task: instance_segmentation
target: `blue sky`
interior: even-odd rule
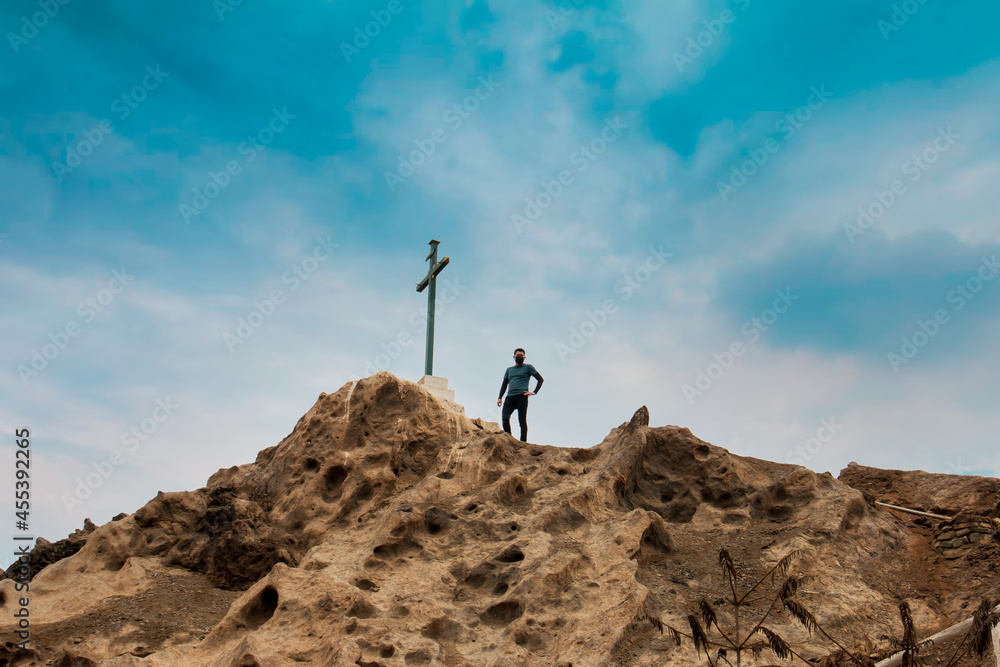
[[[592,446],[645,403],[653,425],[676,424],[736,453],[837,472],[851,460],[880,467],[997,475],[997,391],[1000,247],[999,5],[983,1],[844,1],[830,6],[775,0],[434,2],[407,0],[344,3],[184,2],[158,5],[10,0],[0,11],[0,267],[4,330],[1,419],[9,457],[16,427],[32,429],[33,532],[55,540],[91,518],[98,523],[138,508],[158,492],[198,488],[216,469],[249,461],[285,436],[316,398],[377,366],[415,382],[422,375],[425,295],[416,293],[431,237],[452,260],[441,276],[435,364],[470,415],[497,420],[495,396],[514,347],[522,346],[547,382],[529,410],[529,441],[564,446]],[[110,471],[97,485],[81,482],[97,470]]]

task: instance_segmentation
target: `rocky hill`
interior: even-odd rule
[[[991,501],[959,489],[968,479],[941,475],[934,497],[894,476],[892,488],[871,469],[846,469],[841,480],[800,467],[733,455],[675,426],[650,427],[645,406],[594,446],[574,449],[521,443],[492,424],[457,414],[417,385],[383,372],[322,395],[282,442],[260,452],[254,462],[220,470],[195,492],[159,493],[139,510],[73,536],[74,545],[42,544],[35,550],[48,561],[31,579],[32,641],[28,650],[17,649],[12,614],[18,594],[10,577],[0,582],[0,665],[149,667],[331,665],[451,665],[588,667],[600,665],[687,666],[705,664],[687,641],[678,648],[666,625],[689,632],[688,618],[704,599],[725,615],[719,549],[732,554],[743,586],[794,552],[790,573],[799,579],[797,598],[832,636],[851,648],[885,646],[880,636],[900,636],[898,603],[908,599],[922,636],[970,616],[982,597],[996,592],[998,543],[992,533],[945,554],[935,551],[938,523],[882,509],[875,499],[974,514],[990,526]],[[779,611],[767,624],[806,657],[821,658],[836,648],[818,633],[810,633],[786,611]],[[771,604],[766,597],[744,610],[751,616]],[[765,652],[757,664],[791,664]]]

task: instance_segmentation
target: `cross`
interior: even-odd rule
[[[440,242],[436,240],[430,240],[431,252],[426,258],[430,263],[427,275],[423,279],[416,287],[416,292],[421,292],[429,286],[428,299],[428,320],[425,355],[425,375],[432,376],[434,318],[435,314],[435,296],[436,278],[449,262],[449,258],[445,257],[438,263],[437,258],[437,249]]]

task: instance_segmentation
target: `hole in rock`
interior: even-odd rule
[[[498,562],[510,563],[522,561],[524,558],[524,554],[518,545],[512,545],[503,551],[500,555],[495,558]]]
[[[427,649],[420,649],[418,650],[407,653],[404,660],[406,664],[429,664],[432,660],[432,655]]]
[[[369,591],[377,591],[378,587],[374,583],[367,579],[360,579],[353,584],[357,587],[362,590]]]
[[[279,596],[275,587],[269,585],[264,587],[260,592],[243,610],[243,618],[249,630],[255,630],[268,621],[274,614],[277,608]]]
[[[519,618],[523,615],[523,609],[521,603],[517,601],[504,601],[490,607],[481,616],[483,623],[492,627],[502,627],[508,625]]]
[[[376,608],[364,600],[358,599],[353,604],[345,616],[366,619],[376,615]]]
[[[331,502],[338,499],[341,495],[343,484],[347,477],[348,471],[342,466],[331,466],[324,474],[324,485],[322,493],[323,499],[328,502]]]

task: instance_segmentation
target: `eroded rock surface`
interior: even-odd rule
[[[997,517],[1000,513],[1000,479],[971,475],[951,475],[914,471],[884,470],[860,465],[852,462],[848,467],[843,469],[838,478],[842,482],[869,493],[883,502],[933,513],[952,516],[962,512]]]
[[[793,550],[802,603],[846,643],[898,633],[897,601],[910,598],[918,627],[936,631],[979,602],[958,592],[943,600],[935,586],[954,589],[961,572],[931,549],[931,533],[874,506],[855,487],[799,467],[737,456],[674,426],[651,427],[645,406],[592,447],[576,449],[523,444],[490,423],[456,414],[415,384],[381,372],[322,396],[282,442],[259,453],[255,462],[220,470],[198,491],[159,494],[136,512],[96,528],[79,550],[43,568],[32,581],[33,643],[31,651],[4,650],[11,665],[207,666],[354,665],[560,665],[700,665],[690,646],[678,648],[649,618],[681,628],[702,599],[715,600],[724,594],[718,566],[719,548],[727,548],[747,576],[760,574]],[[783,613],[768,624],[809,656],[823,656],[831,648]],[[0,631],[10,643],[14,581],[4,580]],[[997,548],[985,538],[969,551],[971,560]],[[996,586],[997,576],[984,569],[982,585]],[[925,563],[921,582],[913,582],[915,562]]]

